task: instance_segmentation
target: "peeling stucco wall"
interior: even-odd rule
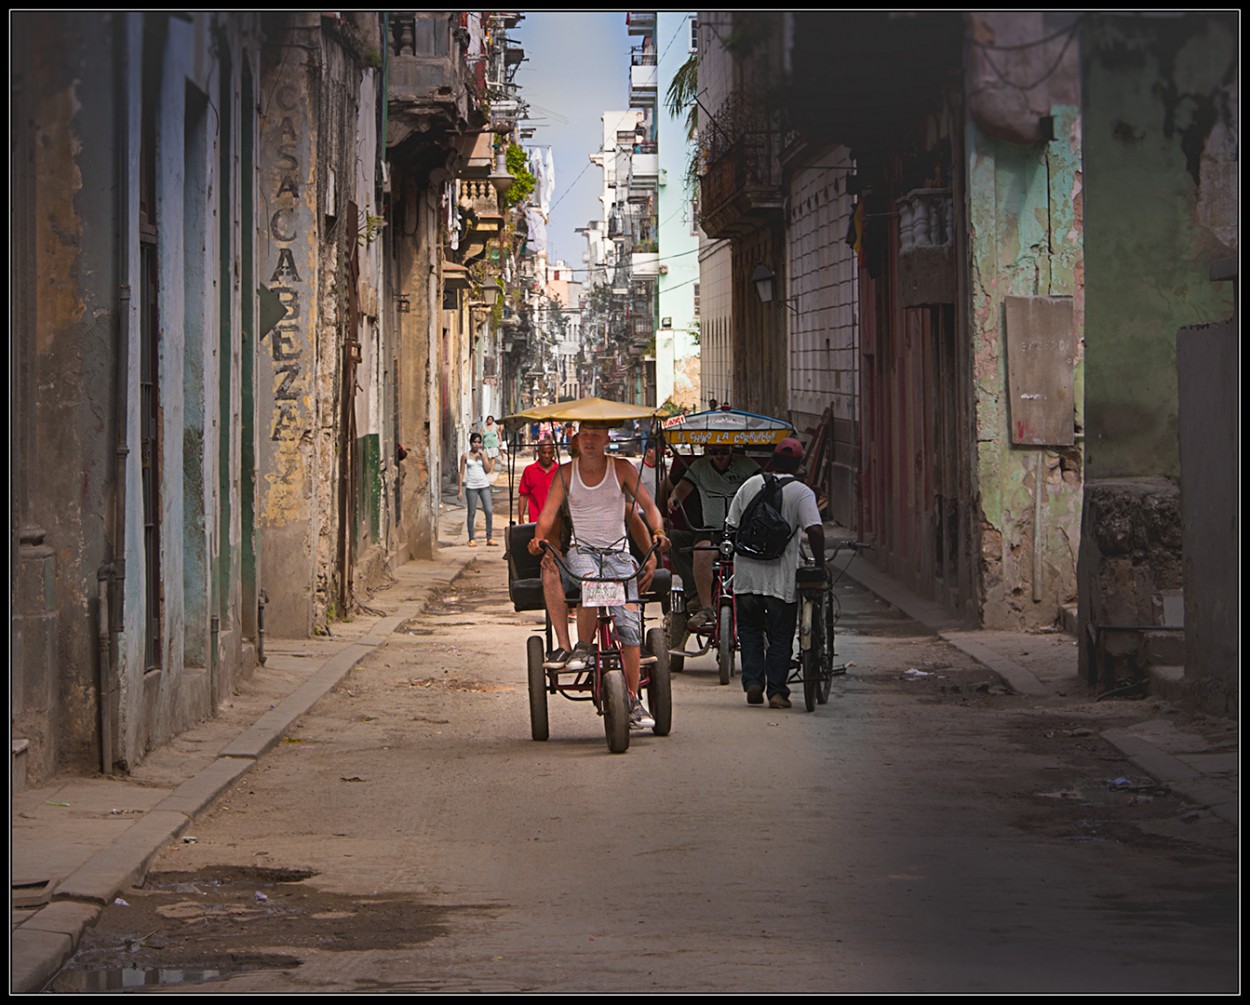
[[[91,588],[102,553],[83,520],[102,502],[104,421],[111,381],[84,382],[80,359],[106,367],[107,351],[91,331],[91,318],[107,332],[108,318],[97,313],[81,285],[84,232],[81,115],[97,81],[107,80],[105,64],[97,63],[89,75],[82,66],[86,37],[103,19],[86,18],[55,52],[28,44],[67,25],[56,12],[20,15],[13,19],[14,211],[29,213],[21,232],[15,233],[14,302],[27,322],[12,333],[20,344],[20,408],[11,442],[21,493],[13,502],[28,542],[21,547],[22,566],[15,581],[12,627],[16,644],[10,684],[12,737],[30,742],[27,771],[34,781],[54,771],[58,760],[82,763],[92,756],[93,685]]]
[[[1077,435],[1083,429],[1084,301],[1082,258],[1082,157],[1080,109],[1073,102],[1077,69],[1075,44],[1065,48],[1063,35],[1046,44],[1056,49],[1054,72],[1037,87],[1023,86],[1035,80],[1028,61],[1012,61],[1008,80],[1019,84],[1010,112],[1032,131],[1041,117],[1047,120],[1038,136],[1007,130],[1001,102],[994,109],[997,121],[971,98],[967,135],[968,223],[970,265],[969,335],[972,341],[976,449],[975,472],[980,511],[981,622],[988,627],[1016,627],[1054,623],[1061,605],[1075,601],[1083,458],[1079,437],[1072,445],[1012,446],[1005,302],[1008,297],[1073,298],[1070,366],[1075,395],[1073,429]],[[973,17],[971,29],[984,45],[1010,46],[1053,35],[1038,16],[1004,14]],[[985,70],[975,57],[970,62],[969,85],[975,94]],[[1004,92],[1003,75],[993,74],[998,92]],[[973,48],[981,59],[999,50]]]
[[[1235,12],[1088,15],[1083,29],[1087,223],[1087,513],[1081,541],[1080,637],[1105,636],[1110,643],[1082,653],[1082,667],[1089,679],[1141,678],[1148,664],[1182,665],[1196,701],[1209,711],[1231,711],[1238,690],[1234,635],[1228,612],[1190,593],[1235,580],[1218,558],[1229,546],[1230,508],[1218,498],[1227,484],[1200,477],[1223,446],[1235,441],[1234,394],[1220,383],[1214,345],[1197,340],[1199,367],[1190,359],[1189,430],[1182,430],[1177,345],[1201,326],[1233,315],[1234,284],[1212,282],[1211,267],[1237,255],[1239,15]],[[1177,626],[1183,615],[1184,631],[1161,634],[1169,649],[1162,654],[1105,625]],[[1128,559],[1105,547],[1123,527],[1147,527],[1149,548],[1134,544],[1131,576],[1122,571]],[[1196,481],[1179,487],[1182,431]],[[1236,351],[1226,344],[1217,350],[1235,360]],[[1205,576],[1194,576],[1195,562],[1204,563]],[[1186,519],[1205,509],[1207,521]]]
[[[261,564],[269,603],[266,609],[267,630],[275,635],[305,636],[312,631],[314,615],[310,601],[314,584],[315,395],[319,392],[315,336],[319,307],[318,191],[313,137],[316,92],[313,85],[319,28],[293,29],[267,43],[262,79],[259,130],[260,201],[262,233],[258,255],[260,282],[279,295],[287,313],[259,343],[257,365],[260,485],[256,520],[262,543]]]
[[[1090,15],[1084,28],[1085,92],[1083,113],[1087,204],[1087,355],[1088,473],[1090,478],[1179,474],[1175,337],[1179,327],[1227,317],[1232,312],[1233,290],[1208,281],[1211,261],[1237,254],[1238,29],[1236,12],[1180,14],[1157,17]]]
[[[57,606],[56,658],[47,660],[52,699],[39,724],[38,746],[63,770],[98,770],[102,761],[101,720],[110,728],[109,769],[133,767],[155,746],[213,711],[209,683],[211,573],[225,505],[219,494],[219,436],[218,391],[233,389],[237,360],[219,358],[221,254],[222,213],[219,144],[238,142],[219,117],[211,129],[208,98],[233,93],[238,76],[224,77],[228,52],[236,75],[248,45],[254,58],[258,18],[203,14],[174,19],[135,13],[57,13],[29,14],[13,20],[31,100],[17,127],[29,135],[29,229],[14,241],[13,275],[33,307],[17,339],[28,339],[31,387],[14,434],[25,474],[19,507],[38,522],[55,569],[55,589],[41,602]],[[151,180],[155,251],[157,450],[145,450],[142,439],[140,222],[142,97],[152,96],[155,172]],[[144,470],[156,485],[161,586],[157,594],[160,645],[149,661],[144,649],[151,603],[145,542]],[[102,582],[108,584],[112,618],[102,624],[97,598]],[[97,646],[100,628],[113,629],[104,661]],[[238,622],[237,609],[225,608],[226,621]]]

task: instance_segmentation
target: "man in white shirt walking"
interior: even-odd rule
[[[824,529],[814,491],[796,478],[781,485],[781,514],[793,530],[782,557],[767,562],[736,553],[734,561],[734,585],[737,631],[742,657],[742,682],[749,704],[762,704],[767,693],[769,708],[790,708],[788,680],[798,609],[795,581],[800,559],[800,529],[806,533],[813,555],[824,556]],[[736,533],[745,510],[766,484],[762,472],[744,482],[732,500],[726,520],[726,534]],[[774,449],[772,471],[780,477],[793,476],[802,463],[803,449],[798,439],[783,439]]]

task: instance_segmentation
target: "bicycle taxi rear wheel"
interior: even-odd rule
[[[537,635],[531,635],[527,640],[527,660],[530,718],[532,739],[536,741],[546,741],[549,737],[547,694],[547,674],[543,666],[544,660],[544,648],[543,639]]]
[[[651,714],[655,721],[655,726],[651,729],[656,736],[667,736],[671,729],[672,705],[670,665],[667,633],[662,628],[652,628],[647,633],[645,641],[648,655],[655,656],[655,662],[649,666],[649,682],[647,686],[647,695]]]
[[[671,610],[665,618],[669,645],[674,649],[684,649],[689,635],[687,628],[688,614],[684,611]],[[669,653],[669,668],[671,673],[681,673],[684,669],[684,655]]]
[[[718,615],[718,636],[717,647],[719,683],[723,685],[728,685],[733,675],[735,658],[733,611],[731,604],[725,603],[720,608]]]

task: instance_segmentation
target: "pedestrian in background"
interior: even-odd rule
[[[487,457],[494,461],[500,457],[501,452],[506,454],[506,449],[500,431],[493,416],[487,416],[485,427],[482,435],[483,449]]]
[[[549,440],[539,444],[537,450],[537,460],[525,467],[519,483],[518,494],[527,507],[526,519],[532,523],[536,523],[541,512],[552,482],[558,469],[555,457],[555,444]]]
[[[497,546],[493,539],[493,513],[490,476],[494,467],[494,460],[486,455],[483,449],[483,436],[479,433],[474,433],[470,436],[469,451],[461,455],[459,471],[459,485],[457,499],[466,499],[468,547],[476,547],[475,534],[476,513],[479,503],[485,512],[487,547]]]

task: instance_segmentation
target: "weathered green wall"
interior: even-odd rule
[[[1081,423],[1081,147],[1078,109],[1070,106],[1053,106],[1054,139],[1031,145],[993,138],[969,122],[967,152],[970,273],[969,335],[972,345],[976,434],[976,475],[981,511],[980,569],[982,622],[991,628],[1053,622],[1059,606],[1075,597],[1076,545],[1080,525],[1081,459],[1079,446],[1061,449],[1011,446],[1004,305],[1007,297],[1074,297],[1073,376],[1076,393],[1074,422]],[[1041,534],[1034,533],[1037,492],[1041,492]],[[1035,591],[1035,562],[1041,562]]]
[[[1236,253],[1236,161],[1237,13],[1157,17],[1089,16],[1083,29],[1086,226],[1086,356],[1087,476],[1179,475],[1175,344],[1178,327],[1229,316],[1233,295],[1227,284],[1212,285],[1208,273],[1210,262]]]

